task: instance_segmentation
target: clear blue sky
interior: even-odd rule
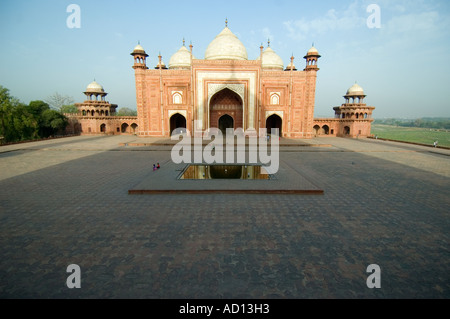
[[[149,55],[148,65],[154,67],[157,63],[157,56],[160,51],[167,65],[171,56],[181,47],[183,38],[194,46],[194,56],[202,59],[207,46],[223,28],[225,17],[229,21],[228,26],[239,38],[247,48],[249,59],[257,59],[261,43],[267,46],[267,39],[271,38],[271,46],[282,58],[286,66],[293,53],[298,70],[305,67],[303,57],[313,42],[321,55],[317,84],[315,116],[333,116],[332,107],[342,104],[345,91],[357,81],[364,89],[367,95],[366,102],[376,107],[374,118],[399,117],[450,116],[450,1],[418,0],[320,0],[316,1],[286,0],[171,1],[41,0],[1,0],[0,5],[0,85],[9,88],[12,95],[27,103],[32,100],[44,99],[55,92],[73,97],[76,102],[83,102],[85,87],[95,78],[109,94],[106,99],[123,107],[136,108],[133,60],[130,53],[139,40]],[[71,2],[81,7],[81,28],[68,29],[66,22],[69,15],[65,9]],[[381,28],[368,28],[366,23],[370,14],[365,10],[372,2],[381,8]]]

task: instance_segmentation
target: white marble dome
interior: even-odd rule
[[[352,87],[348,89],[346,95],[352,95],[359,96],[364,95],[364,91],[362,87],[360,87],[356,82]]]
[[[317,49],[313,46],[308,50],[307,55],[318,55],[319,53]]]
[[[209,45],[205,53],[205,60],[248,60],[247,50],[243,44],[236,35],[234,35],[228,27],[225,27],[215,38]]]
[[[145,52],[144,48],[139,44],[137,45],[136,46],[133,51],[133,53],[141,53]]]
[[[103,87],[94,80],[94,81],[89,84],[86,89],[86,92],[95,93],[104,93],[104,91]]]
[[[175,54],[173,54],[169,62],[169,68],[171,69],[175,69],[182,68],[180,69],[186,68],[190,68],[191,66],[191,54],[189,50],[183,45]],[[195,59],[194,55],[193,57],[192,55],[192,59]]]
[[[276,69],[283,70],[284,66],[283,60],[281,58],[271,47],[268,47],[262,54],[262,68],[267,69]],[[258,56],[258,60],[260,59]]]

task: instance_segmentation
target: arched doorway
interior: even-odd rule
[[[319,134],[320,126],[319,125],[315,125],[313,128],[315,136],[318,136]]]
[[[170,117],[170,133],[171,135],[173,131],[177,129],[186,129],[186,118],[182,115],[178,113],[175,114]],[[181,132],[176,132],[179,133]]]
[[[350,127],[346,126],[344,128],[344,133],[343,131],[344,135],[350,135]]]
[[[127,123],[123,123],[121,126],[121,133],[128,133],[128,129],[129,125]]]
[[[138,125],[135,123],[133,123],[131,124],[132,134],[136,134],[137,129]]]
[[[278,129],[279,131],[279,135],[282,136],[282,121],[281,117],[275,114],[273,114],[267,118],[266,123],[267,134],[272,134],[276,133],[271,130],[273,129]]]
[[[322,130],[321,134],[328,135],[329,135],[329,130],[330,130],[328,125],[324,125],[322,128]]]
[[[230,116],[227,114],[222,116],[221,116],[218,121],[218,127],[224,135],[226,134],[226,130],[227,128],[231,128],[234,129],[234,119]]]
[[[100,132],[102,133],[106,133],[106,124],[101,124],[100,128]]]
[[[222,116],[227,115],[232,118],[233,122],[233,128],[244,128],[243,117],[243,102],[240,96],[232,90],[226,88],[213,95],[210,101],[210,112],[209,116],[210,120],[210,128],[217,128],[222,129],[219,124],[219,120]]]

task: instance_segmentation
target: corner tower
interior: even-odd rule
[[[135,70],[136,101],[137,106],[138,126],[142,128],[148,127],[149,124],[148,119],[144,114],[144,107],[146,103],[147,85],[145,79],[145,73],[148,68],[146,65],[146,59],[148,56],[145,51],[143,47],[138,43],[131,54],[134,58],[134,64],[132,68]]]
[[[106,101],[106,97],[108,93],[104,91],[103,87],[94,80],[87,87],[84,93],[86,96],[86,100],[82,103],[75,103],[75,105],[78,109],[78,115],[83,116],[94,118],[98,118],[107,116],[111,116],[115,115],[117,106],[116,104],[112,104]]]
[[[136,69],[148,69],[146,65],[146,59],[148,56],[145,51],[143,47],[138,43],[138,45],[136,46],[131,54],[134,58],[134,63],[133,68]]]
[[[304,122],[307,129],[305,130],[306,138],[312,138],[313,134],[312,128],[313,126],[316,85],[317,71],[319,71],[318,64],[318,60],[321,56],[319,54],[317,49],[313,46],[308,51],[304,58],[306,61],[306,66],[304,70],[306,73],[305,103],[304,118]]]
[[[340,119],[340,128],[338,129],[337,136],[348,137],[368,137],[371,133],[371,123],[373,122],[372,113],[375,108],[376,107],[368,106],[364,103],[364,99],[366,96],[363,89],[356,82],[352,87],[348,89],[344,97],[345,99],[345,103],[338,107],[333,108],[335,112],[335,118]]]

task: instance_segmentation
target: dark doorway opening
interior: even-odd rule
[[[266,121],[267,134],[273,134],[276,132],[272,129],[278,129],[279,131],[279,136],[282,136],[282,121],[281,117],[275,114],[269,116]]]
[[[185,129],[184,131],[186,131],[186,119],[184,116],[178,113],[175,113],[170,119],[170,129],[171,135],[175,129],[177,134],[180,133],[181,133],[181,129]],[[179,133],[178,131],[179,129]]]
[[[350,135],[350,129],[347,125],[345,128],[344,126],[344,135]]]
[[[226,135],[226,129],[229,128],[234,129],[234,121],[232,117],[228,115],[224,115],[219,118],[219,128],[222,132],[222,134]]]

